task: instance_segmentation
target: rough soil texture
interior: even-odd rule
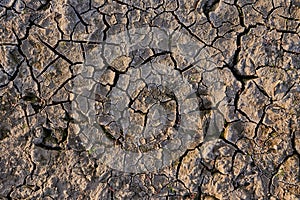
[[[136,1],[128,0],[0,0],[0,199],[208,199],[300,199],[300,128],[299,124],[300,110],[300,0],[201,0],[196,1],[180,0],[165,1],[149,0]],[[190,129],[201,136],[182,151],[179,156],[164,167],[154,170],[144,162],[144,173],[124,172],[102,162],[99,158],[103,153],[100,147],[86,146],[74,109],[89,112],[81,103],[77,109],[74,85],[80,76],[79,69],[92,76],[84,77],[82,88],[90,81],[97,82],[95,105],[98,123],[109,142],[126,151],[142,153],[161,148],[172,138],[172,130],[181,130],[178,107],[178,98],[187,90],[170,91],[159,84],[172,68],[174,77],[184,77],[197,93],[184,107],[201,111],[201,115],[187,115],[186,121],[190,123]],[[184,53],[187,47],[180,51],[167,52],[141,45],[137,51],[122,55],[111,62],[103,41],[127,30],[135,30],[143,27],[157,27],[180,31],[201,46],[195,50],[206,55],[202,60],[211,63],[203,69],[184,60]],[[226,98],[226,112],[222,112],[223,119],[219,136],[208,140],[204,139],[205,125],[197,122],[198,118],[209,120],[209,115],[216,107],[211,106],[212,98],[207,94],[206,73],[215,71],[222,73],[222,89]],[[128,118],[135,131],[125,136],[115,118],[110,117],[109,108],[124,109],[124,105],[129,105]],[[154,104],[162,107],[168,123],[160,124],[163,120],[156,116]],[[108,64],[100,73],[90,66],[98,61]],[[146,125],[153,133],[139,137],[134,134],[143,132]],[[87,135],[87,140],[99,139],[97,135]],[[120,100],[109,98],[109,94],[125,98]],[[166,67],[155,69],[155,61]],[[146,77],[150,78],[155,85],[145,83]],[[137,63],[152,67],[139,69]],[[106,155],[106,160],[113,160],[117,158]],[[137,161],[132,164],[138,168],[141,163]],[[166,159],[158,155],[157,160]],[[197,99],[198,105],[193,105]]]

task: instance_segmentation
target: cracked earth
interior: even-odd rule
[[[138,1],[122,0],[0,0],[0,199],[205,199],[300,199],[300,84],[300,0],[199,0],[195,1],[179,0],[166,1],[148,0]]]

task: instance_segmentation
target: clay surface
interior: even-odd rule
[[[300,199],[300,49],[300,0],[173,0],[169,1],[145,0],[0,0],[0,199],[150,199]]]

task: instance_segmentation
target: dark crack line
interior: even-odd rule
[[[51,5],[51,1],[53,0],[45,0],[45,3],[42,3],[37,9],[37,11],[44,11],[48,9]]]
[[[75,65],[75,63],[74,63],[64,55],[59,52],[49,44],[48,43],[44,41],[38,36],[38,38],[42,44],[43,44],[48,48],[55,54],[57,55],[71,65]]]
[[[1,17],[0,15],[0,20],[1,18],[7,16],[5,17],[9,16],[7,12],[9,10],[11,10],[17,14],[21,14],[21,13],[17,11],[14,7],[15,7],[17,2],[19,1],[15,0],[14,0],[12,4],[10,5],[12,6],[6,7],[8,6],[0,5],[0,7],[6,8],[5,9],[5,15],[4,13]]]
[[[33,68],[31,64],[30,64],[28,59],[26,57],[26,61],[28,68],[29,66],[29,69],[32,79],[36,84],[38,88],[38,91],[40,97],[41,95],[41,86],[39,82],[36,77],[35,77]]]
[[[75,8],[72,4],[69,4],[73,9],[76,15],[80,21],[85,27],[86,32],[88,35],[89,31],[88,33],[88,28],[89,24],[84,21],[80,14]]]
[[[47,69],[57,61],[60,57],[58,56],[55,58],[46,65],[43,69],[37,76],[36,78],[39,78],[46,70],[47,72]]]
[[[59,91],[60,90],[70,81],[76,77],[78,75],[72,75],[72,76],[65,80],[52,94],[49,99],[53,99],[51,98],[56,95]]]
[[[179,164],[177,165],[176,174],[175,176],[178,181],[179,179],[179,174],[183,159],[185,158],[183,157],[186,157],[188,153],[195,150],[195,149],[199,149],[197,150],[201,151],[199,150],[200,148],[204,143],[202,142],[200,143],[196,146],[196,147],[192,149],[188,149],[180,156],[178,160],[179,160]]]
[[[128,7],[132,7],[134,9],[139,10],[143,12],[148,12],[148,10],[146,9],[141,8],[133,5],[131,5],[125,2],[118,0],[112,0],[115,2],[121,5],[124,5]]]
[[[16,67],[16,69],[12,75],[11,75],[5,71],[2,65],[0,63],[0,68],[2,72],[8,76],[8,82],[2,85],[0,85],[0,88],[2,88],[6,87],[9,83],[14,81],[18,74],[21,66],[24,62],[24,58]]]
[[[170,12],[175,18],[178,23],[179,24],[187,31],[189,31],[187,32],[197,40],[206,46],[211,46],[207,44],[206,45],[205,41],[204,41],[195,34],[188,28],[190,27],[188,27],[182,22],[180,20],[177,15],[176,15],[174,11],[170,11]]]
[[[102,17],[103,15],[103,22],[105,25],[106,26],[104,30],[103,31],[103,41],[106,41],[107,37],[107,33],[110,28],[111,28],[108,22],[107,21],[105,16],[107,15],[103,14]]]

